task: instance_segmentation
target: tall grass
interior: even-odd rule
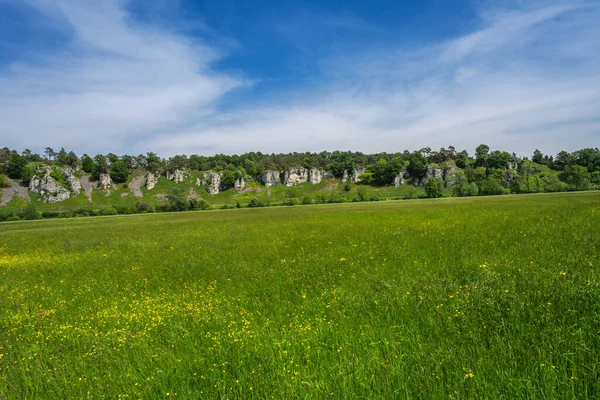
[[[0,226],[0,396],[11,398],[502,398],[600,398],[600,196],[596,193],[389,202],[116,217],[11,223]]]

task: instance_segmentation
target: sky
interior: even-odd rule
[[[323,0],[319,1],[229,0],[0,0],[0,147],[42,152],[46,146],[84,153],[140,154],[151,151],[166,157],[178,154],[239,154],[252,151],[267,153],[346,150],[376,153],[454,146],[472,153],[479,144],[528,156],[538,147],[545,155],[600,145],[600,0]]]

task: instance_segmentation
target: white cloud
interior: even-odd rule
[[[224,95],[248,82],[211,71],[211,63],[220,56],[218,50],[194,43],[185,38],[131,22],[116,1],[104,1],[101,21],[91,21],[98,9],[75,2],[62,2],[61,15],[73,29],[80,54],[64,57],[43,68],[16,66],[9,77],[0,82],[8,90],[0,95],[0,136],[18,133],[6,143],[20,148],[51,144],[86,151],[140,152],[153,151],[163,155],[233,153],[252,151],[277,152],[345,149],[377,152],[453,145],[472,150],[480,143],[526,155],[537,147],[548,153],[598,145],[600,137],[600,55],[594,50],[600,48],[599,7],[590,3],[565,1],[529,2],[525,8],[484,10],[478,30],[457,39],[418,48],[389,47],[344,57],[336,56],[320,62],[329,69],[319,85],[300,91],[281,91],[276,98],[225,112],[218,107]]]

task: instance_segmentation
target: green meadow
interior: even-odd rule
[[[356,203],[15,222],[0,225],[0,398],[17,399],[101,398],[312,399],[496,398],[509,399],[600,398],[600,192],[572,193]]]

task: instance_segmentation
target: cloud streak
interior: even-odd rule
[[[189,154],[239,153],[249,151],[277,152],[346,149],[376,152],[454,145],[471,150],[480,143],[525,154],[538,147],[549,153],[597,145],[600,137],[600,56],[594,49],[600,48],[600,8],[597,3],[562,1],[521,3],[521,7],[486,9],[481,12],[477,29],[459,38],[405,49],[401,43],[341,56],[343,49],[319,61],[321,77],[309,89],[283,91],[257,105],[245,104],[230,110],[221,106],[229,94],[250,84],[245,78],[219,73],[213,63],[226,55],[219,49],[154,27],[135,24],[119,1],[107,0],[87,4],[62,0],[59,12],[48,10],[46,0],[32,0],[34,5],[73,30],[70,56],[60,56],[41,68],[15,64],[0,83],[7,90],[0,94],[0,136],[15,148],[32,147],[39,143],[88,151],[138,152],[153,151],[166,155]]]

